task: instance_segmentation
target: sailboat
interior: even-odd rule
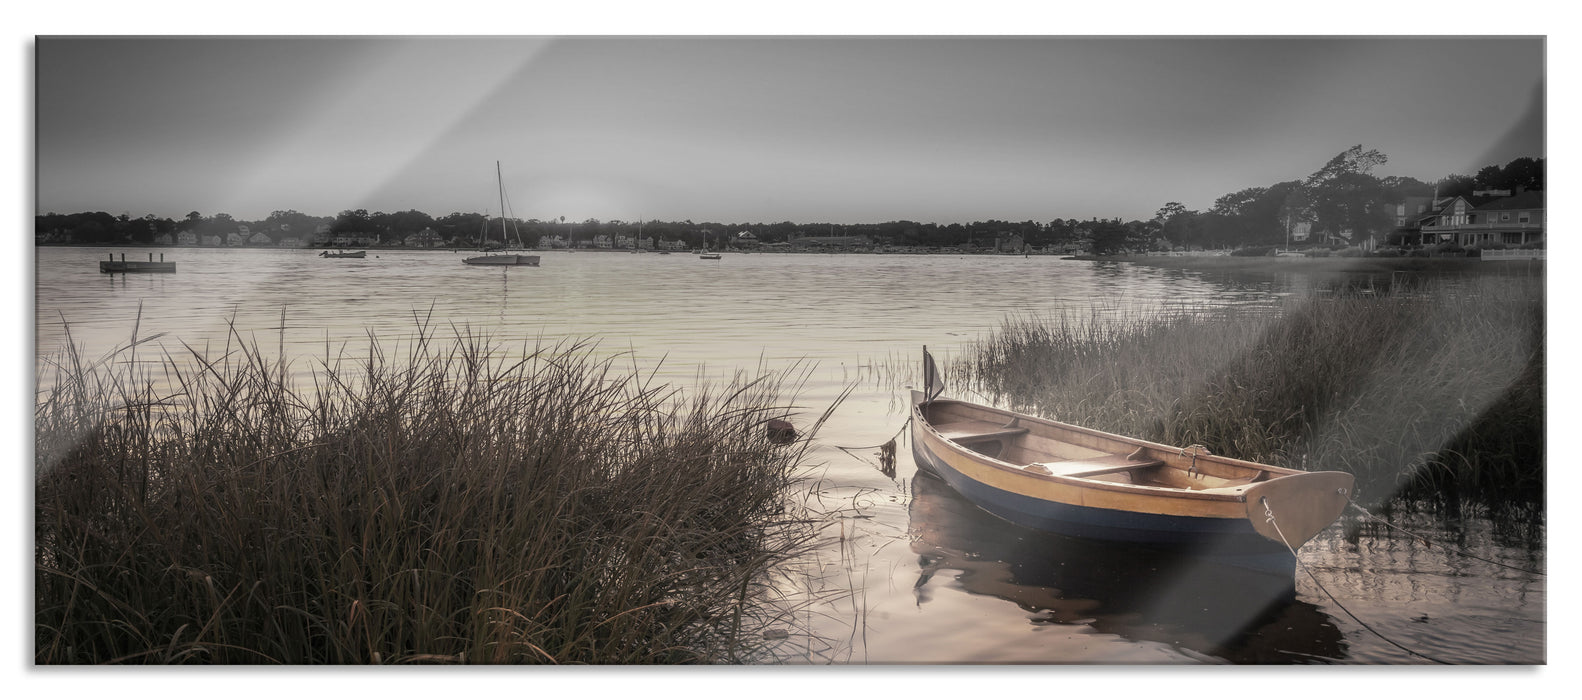
[[[709,240],[705,238],[704,246],[698,253],[699,258],[703,260],[717,260],[721,259],[721,255],[717,252],[711,252],[709,249]]]
[[[514,266],[539,266],[541,256],[533,255],[505,254],[486,254],[463,259],[463,263],[471,265]],[[497,184],[499,191],[501,210],[500,220],[502,235],[502,244],[506,243],[507,237],[503,188],[503,180],[500,173],[500,165],[497,160]],[[480,236],[480,252],[487,250],[487,228]]]

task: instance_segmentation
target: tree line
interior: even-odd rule
[[[1398,176],[1376,177],[1370,171],[1389,160],[1384,153],[1358,145],[1341,152],[1304,179],[1251,188],[1223,195],[1206,211],[1190,211],[1178,202],[1167,202],[1139,233],[1154,234],[1176,246],[1192,248],[1231,248],[1285,244],[1298,225],[1306,223],[1311,232],[1323,235],[1349,234],[1350,241],[1369,239],[1385,242],[1396,228],[1395,207],[1413,197],[1438,197],[1473,196],[1476,191],[1505,191],[1544,190],[1544,159],[1523,156],[1503,165],[1485,166],[1472,176],[1452,174],[1433,182]]]
[[[582,243],[600,236],[684,241],[689,247],[724,247],[739,232],[749,231],[762,243],[780,243],[804,236],[865,236],[872,241],[896,246],[936,248],[967,246],[987,247],[1014,235],[1029,248],[1080,245],[1098,254],[1166,248],[1228,248],[1283,244],[1297,225],[1305,221],[1311,230],[1382,239],[1394,228],[1394,206],[1411,197],[1470,195],[1477,190],[1544,190],[1544,159],[1523,157],[1506,164],[1485,166],[1473,175],[1452,174],[1431,182],[1400,176],[1376,177],[1370,171],[1387,162],[1386,154],[1357,145],[1338,154],[1306,178],[1244,189],[1223,195],[1206,211],[1189,210],[1179,202],[1168,202],[1149,220],[1055,218],[1049,222],[990,220],[947,224],[894,221],[870,224],[800,223],[740,223],[677,221],[565,220],[512,219],[511,237],[531,246],[551,236]],[[330,217],[308,215],[294,210],[276,210],[260,221],[239,220],[223,212],[208,217],[194,210],[181,219],[88,212],[69,214],[50,213],[35,215],[35,238],[90,244],[152,244],[162,236],[183,233],[225,236],[245,228],[277,238],[286,235],[312,242],[316,235],[367,237],[395,246],[411,234],[432,229],[449,245],[474,246],[485,236],[497,241],[499,224],[483,214],[455,212],[437,218],[420,211],[374,212],[354,208]]]

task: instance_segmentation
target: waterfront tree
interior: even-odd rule
[[[338,234],[370,233],[376,230],[371,219],[369,212],[365,209],[358,209],[354,210],[342,210],[331,225],[331,232]]]
[[[1204,245],[1197,235],[1201,230],[1200,222],[1197,221],[1198,213],[1188,209],[1180,202],[1169,202],[1158,210],[1153,220],[1158,225],[1160,234],[1175,245],[1181,246]]]
[[[1543,190],[1543,160],[1524,157],[1515,159],[1503,166],[1490,165],[1480,169],[1473,179],[1476,189],[1508,190],[1514,192],[1524,190]]]
[[[1471,176],[1456,174],[1452,174],[1439,179],[1435,185],[1435,191],[1440,198],[1447,198],[1459,196],[1468,197],[1472,196],[1474,191],[1478,189],[1475,179]]]
[[[1146,245],[1140,238],[1138,230],[1128,227],[1117,220],[1092,222],[1092,252],[1098,255],[1108,255],[1145,249]]]
[[[1312,222],[1315,231],[1338,235],[1350,232],[1353,241],[1370,237],[1387,229],[1391,220],[1384,204],[1386,190],[1379,179],[1370,173],[1373,168],[1389,161],[1386,155],[1374,149],[1364,150],[1360,144],[1339,153],[1302,182],[1296,197],[1289,199],[1287,213],[1289,218]]]

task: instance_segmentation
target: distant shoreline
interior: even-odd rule
[[[1061,259],[1094,262],[1122,262],[1167,269],[1207,271],[1260,272],[1312,271],[1319,272],[1410,272],[1507,271],[1535,265],[1540,270],[1544,269],[1545,260],[1485,260],[1475,257],[1345,257],[1193,255],[1122,255],[1100,256],[1088,254],[1029,253],[1022,254],[986,251],[965,251],[953,249],[859,250],[838,248],[826,249],[771,249],[710,251],[733,254],[813,254],[959,255],[995,257],[1057,257]],[[298,248],[284,248],[269,246],[200,246],[133,244],[34,243],[35,247],[124,248],[129,251],[216,249],[239,250],[298,250],[315,253],[328,250],[406,251],[462,254],[478,252],[476,248],[443,247],[425,248],[398,246],[358,246],[342,247],[306,246]],[[495,252],[520,251],[532,253],[666,253],[693,254],[693,249],[669,251],[604,248],[509,248]]]
[[[1544,270],[1545,260],[1505,260],[1487,261],[1470,257],[1340,257],[1210,256],[1190,256],[1140,255],[1106,256],[1078,255],[1071,259],[1104,262],[1125,262],[1162,268],[1204,271],[1292,271],[1345,272],[1442,272],[1510,270],[1514,268],[1537,265],[1537,269]]]

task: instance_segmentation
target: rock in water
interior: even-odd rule
[[[770,441],[777,444],[783,444],[791,442],[797,439],[797,434],[793,425],[788,421],[777,419],[773,419],[767,422],[767,435]]]

